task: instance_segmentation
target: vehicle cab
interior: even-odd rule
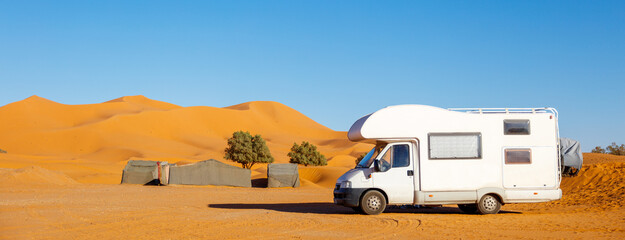
[[[390,140],[388,141],[378,141],[375,146],[367,153],[354,169],[347,172],[338,179],[336,185],[334,192],[334,200],[335,204],[351,207],[357,211],[369,214],[377,214],[383,212],[387,204],[413,204],[415,199],[414,196],[416,180],[414,175],[416,166],[415,161],[417,154],[417,140]]]

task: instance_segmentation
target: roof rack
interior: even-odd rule
[[[531,114],[540,113],[550,113],[554,114],[557,119],[558,113],[556,109],[552,108],[545,107],[543,108],[448,108],[448,110],[453,111],[469,113],[478,114],[503,114],[526,113],[533,113]]]

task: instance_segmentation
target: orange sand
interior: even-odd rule
[[[263,135],[277,163],[288,162],[287,154],[294,142],[308,141],[318,146],[319,150],[328,158],[330,166],[352,168],[355,157],[368,150],[370,145],[353,143],[347,140],[345,132],[334,131],[312,120],[299,112],[277,102],[250,102],[224,108],[206,107],[183,107],[138,96],[123,97],[103,103],[80,105],[65,105],[35,96],[23,100],[0,107],[0,149],[6,150],[9,154],[0,154],[0,168],[17,168],[31,166],[39,166],[62,172],[82,183],[118,183],[121,178],[121,172],[127,161],[133,159],[143,159],[187,163],[195,162],[213,158],[235,166],[235,162],[223,161],[223,151],[226,146],[226,140],[235,131],[241,130]],[[254,168],[264,168],[262,164]],[[262,169],[255,173],[263,173]]]
[[[585,162],[579,177],[563,179],[563,200],[537,204],[512,204],[504,206],[500,214],[487,216],[461,214],[455,206],[420,209],[391,208],[379,216],[356,215],[351,209],[332,204],[332,187],[339,176],[354,165],[354,158],[368,150],[371,145],[350,143],[343,132],[332,131],[290,108],[276,102],[251,102],[224,108],[202,107],[182,107],[138,96],[124,97],[100,104],[65,105],[34,96],[0,108],[0,148],[9,152],[0,156],[0,239],[294,239],[414,239],[467,238],[471,239],[500,238],[531,239],[541,238],[592,239],[625,239],[625,157],[602,154],[584,154]],[[265,138],[277,162],[288,162],[286,154],[293,142],[308,141],[316,145],[329,158],[328,167],[300,167],[302,187],[281,189],[184,186],[151,187],[138,185],[96,184],[92,183],[119,183],[124,165],[129,159],[145,159],[189,163],[211,158],[222,160],[226,139],[236,130],[248,130]],[[252,178],[263,178],[266,173],[266,165],[257,165],[252,173]]]
[[[625,210],[622,192],[624,188],[623,166],[619,158],[603,155],[598,157],[602,163],[587,164],[578,178],[566,178],[563,183],[564,199],[555,202],[535,204],[506,204],[499,214],[486,216],[463,214],[454,206],[419,209],[391,208],[381,215],[369,216],[355,214],[353,210],[332,204],[332,189],[304,182],[302,188],[285,188],[277,189],[255,188],[175,186],[108,185],[80,184],[35,186],[25,182],[15,182],[12,186],[0,185],[0,239],[247,239],[496,239],[625,239]],[[302,176],[317,181],[326,181],[334,177],[333,170],[325,171],[318,167],[302,168]],[[6,175],[1,174],[0,181],[6,181]]]

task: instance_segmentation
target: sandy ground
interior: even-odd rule
[[[602,154],[584,154],[585,161],[580,176],[564,179],[561,185],[564,195],[563,199],[549,203],[505,205],[501,214],[484,216],[463,214],[454,206],[419,209],[394,207],[377,216],[357,215],[350,209],[332,204],[332,188],[339,176],[353,166],[356,157],[370,149],[371,145],[349,142],[345,132],[333,131],[291,108],[276,102],[250,102],[224,108],[204,107],[183,107],[138,96],[125,97],[98,104],[67,105],[35,96],[0,107],[0,148],[8,152],[0,154],[0,239],[299,239],[369,239],[462,238],[466,239],[503,238],[531,239],[540,238],[576,239],[601,238],[625,239],[625,158]],[[278,189],[257,188],[119,185],[123,168],[128,160],[138,159],[190,163],[213,158],[233,165],[237,164],[222,160],[226,139],[240,129],[263,135],[277,163],[288,162],[287,153],[294,142],[310,141],[328,158],[328,167],[299,167],[302,187]],[[266,176],[266,165],[258,164],[252,170],[252,178],[256,181]]]
[[[332,167],[301,169],[303,186],[299,188],[282,188],[278,189],[205,186],[152,186],[109,184],[81,184],[59,172],[39,167],[0,170],[0,208],[0,239],[7,239],[257,239],[412,239],[417,238],[434,239],[483,239],[487,238],[544,239],[625,239],[625,158],[602,154],[585,154],[586,162],[579,177],[564,179],[561,186],[565,195],[558,201],[536,204],[506,204],[497,215],[475,215],[462,213],[454,206],[423,208],[389,207],[382,215],[372,216],[358,215],[353,210],[332,204],[332,188],[323,186],[334,178]]]
[[[61,187],[0,188],[0,238],[7,239],[218,239],[382,239],[446,238],[479,239],[501,237],[523,239],[548,238],[585,239],[606,238],[625,239],[625,208],[619,207],[604,209],[593,206],[571,206],[540,204],[517,204],[505,205],[501,214],[484,216],[463,214],[454,205],[425,209],[409,209],[393,208],[378,216],[357,215],[350,209],[332,204],[332,189],[322,188],[280,189],[217,187],[114,185],[97,185],[81,184]]]

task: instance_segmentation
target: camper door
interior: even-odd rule
[[[372,173],[372,176],[374,187],[381,189],[386,193],[390,204],[412,204],[414,200],[414,153],[414,146],[411,142],[389,143],[378,157],[378,160],[380,165],[381,171]]]

